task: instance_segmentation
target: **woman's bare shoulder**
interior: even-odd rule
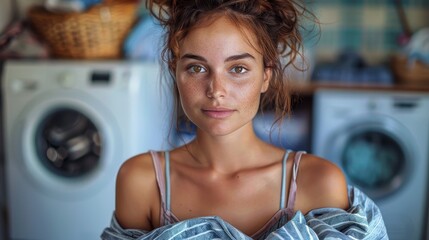
[[[311,154],[304,154],[301,161],[297,178],[298,190],[298,195],[301,191],[301,199],[305,205],[303,207],[306,211],[317,208],[328,207],[347,209],[349,205],[348,201],[347,184],[346,179],[341,169],[336,165],[330,161]]]
[[[152,229],[152,218],[151,213],[155,205],[159,200],[156,179],[151,153],[145,153],[133,157],[127,160],[121,165],[116,178],[116,200],[115,215],[118,221],[123,228],[132,228],[149,230]]]
[[[155,175],[152,161],[152,157],[150,152],[140,154],[132,157],[125,161],[121,166],[118,172],[117,179],[120,180],[130,181],[136,179],[134,178],[139,179],[150,177],[149,175]]]

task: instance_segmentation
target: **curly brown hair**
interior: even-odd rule
[[[301,17],[316,19],[303,5],[293,0],[146,0],[146,6],[166,30],[165,43],[162,53],[162,58],[169,68],[170,75],[174,80],[176,63],[179,52],[179,44],[196,25],[211,17],[221,14],[229,18],[232,22],[253,32],[257,38],[257,43],[263,57],[264,66],[272,69],[272,77],[267,91],[261,95],[260,107],[261,111],[268,109],[274,111],[276,118],[275,122],[283,121],[284,117],[289,115],[291,108],[291,98],[285,71],[288,66],[294,66],[294,62],[303,46],[303,39],[300,31],[303,27]]]

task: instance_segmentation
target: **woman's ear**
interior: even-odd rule
[[[261,93],[263,93],[267,91],[269,86],[270,80],[271,82],[272,72],[272,68],[268,67],[265,67],[264,70],[263,85],[262,83]]]

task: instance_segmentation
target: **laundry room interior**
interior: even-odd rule
[[[104,228],[108,227],[114,210],[116,173],[123,162],[134,155],[151,150],[168,150],[194,138],[193,131],[175,129],[175,106],[172,85],[162,79],[169,78],[160,57],[164,31],[145,7],[144,0],[0,0],[0,77],[1,81],[0,210],[0,240],[37,239],[99,239]],[[272,125],[276,119],[271,112],[258,113],[254,120],[255,133],[262,139],[285,149],[302,150],[327,159],[342,168],[349,184],[357,186],[375,202],[380,209],[390,239],[429,239],[429,0],[366,1],[344,0],[309,1],[307,7],[317,18],[318,22],[304,22],[302,55],[294,61],[297,68],[289,67],[286,71],[291,94],[292,112],[280,125]]]

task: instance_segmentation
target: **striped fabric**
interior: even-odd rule
[[[382,216],[378,208],[371,199],[370,199],[355,187],[349,186],[349,199],[351,207],[347,210],[332,208],[324,208],[314,210],[305,215],[298,211],[291,220],[286,223],[263,238],[267,240],[298,239],[388,239]],[[133,239],[142,240],[156,239],[165,240],[193,239],[197,240],[220,239],[248,240],[252,239],[225,221],[218,217],[203,217],[185,220],[178,223],[172,224],[158,228],[152,231],[146,231],[131,229],[123,229],[118,223],[113,215],[110,227],[106,228],[100,237],[105,240],[129,240]]]

